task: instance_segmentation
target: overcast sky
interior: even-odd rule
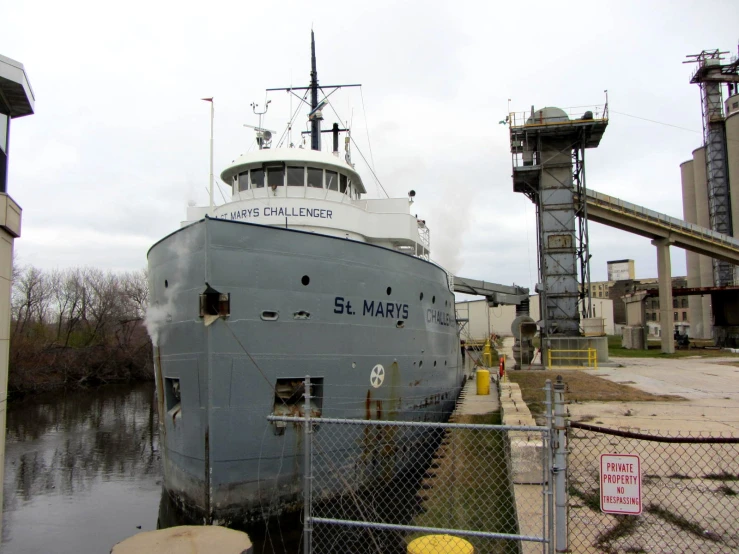
[[[418,193],[412,210],[431,227],[432,258],[461,276],[532,286],[536,281],[536,236],[533,204],[512,190],[508,129],[499,123],[509,110],[526,111],[531,107],[602,105],[608,89],[611,118],[600,147],[587,153],[588,187],[681,218],[680,166],[702,142],[698,86],[688,84],[694,66],[682,65],[685,55],[716,47],[736,53],[739,36],[739,1],[688,2],[412,2],[169,2],[133,0],[122,2],[36,0],[4,2],[0,8],[0,53],[23,63],[36,96],[36,115],[12,121],[9,193],[23,208],[23,234],[16,244],[19,263],[46,267],[93,266],[116,271],[145,268],[147,248],[184,220],[187,202],[208,203],[209,106],[199,98],[215,96],[215,174],[250,146],[254,137],[242,124],[257,124],[249,103],[265,101],[264,88],[308,84],[310,26],[316,31],[319,79],[322,84],[363,83],[362,94],[352,88],[336,94],[335,105],[342,119],[351,119],[354,136],[390,195],[402,198],[412,188]],[[592,279],[605,280],[607,259],[634,258],[638,277],[656,276],[656,252],[647,239],[591,223]],[[263,126],[282,131],[291,108],[286,93],[275,94]],[[378,196],[373,177],[355,150],[354,159],[372,196]],[[672,248],[673,275],[685,275],[685,252]],[[647,122],[632,115],[688,129]]]

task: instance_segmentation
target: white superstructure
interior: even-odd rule
[[[364,199],[365,187],[354,167],[334,153],[297,148],[271,149],[264,148],[241,156],[221,173],[221,178],[232,190],[231,201],[211,210],[207,207],[188,207],[186,224],[196,221],[207,215],[216,218],[296,229],[370,243],[404,252],[425,259],[429,259],[429,233],[424,221],[409,213],[413,195],[406,199]]]

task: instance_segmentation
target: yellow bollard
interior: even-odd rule
[[[492,352],[491,345],[488,339],[485,343],[482,356],[483,364],[486,367],[491,367],[492,363]]]
[[[409,543],[407,550],[407,554],[474,554],[474,548],[471,544],[463,539],[449,535],[428,535],[416,539]]]
[[[476,373],[476,379],[477,395],[490,395],[490,371],[483,369],[478,369]]]

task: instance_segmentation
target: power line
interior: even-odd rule
[[[616,111],[611,109],[609,113],[613,113],[653,123],[679,129],[682,130],[702,134],[702,132],[694,129],[691,129],[667,123],[638,116]]]

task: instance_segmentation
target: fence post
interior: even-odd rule
[[[557,376],[554,386],[554,426],[556,435],[555,448],[555,465],[553,469],[555,481],[556,503],[556,553],[563,553],[568,551],[568,545],[567,512],[568,508],[567,485],[567,453],[565,419],[564,392],[565,386],[561,376]]]
[[[554,552],[554,499],[553,462],[554,426],[552,396],[552,385],[551,380],[547,379],[545,386],[545,405],[548,434],[547,438],[546,467],[546,492],[547,500],[546,510],[547,518],[546,516],[547,527],[545,535],[548,539],[548,546],[547,550],[550,554]]]
[[[312,453],[311,448],[312,429],[310,405],[310,376],[306,375],[304,383],[304,477],[303,489],[304,511],[303,517],[304,523],[303,536],[303,554],[310,554],[312,545],[311,496],[311,481],[312,477],[311,458]]]

